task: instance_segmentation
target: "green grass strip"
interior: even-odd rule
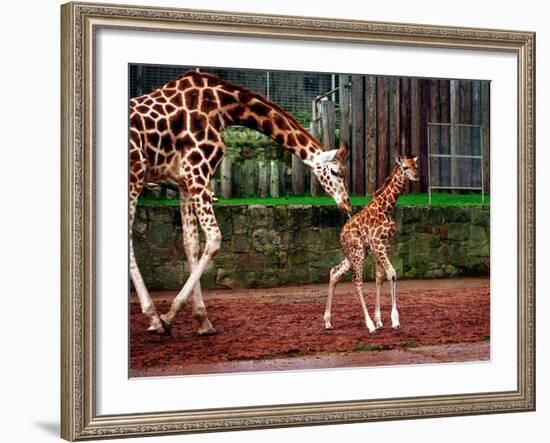
[[[250,197],[227,199],[220,198],[215,204],[215,206],[233,206],[254,205],[277,206],[301,205],[324,206],[335,206],[334,200],[330,197],[326,196],[313,197],[309,195],[304,196],[291,196],[276,198],[268,197],[264,198],[256,197]],[[432,196],[432,206],[481,206],[481,194],[464,194],[434,193]],[[429,206],[428,194],[424,193],[403,194],[398,201],[398,206]],[[150,197],[144,197],[139,200],[140,205],[156,205],[179,206],[179,199],[157,199]],[[371,200],[371,196],[351,196],[351,202],[353,206],[364,206]],[[490,198],[487,194],[485,197],[485,205],[490,206]]]

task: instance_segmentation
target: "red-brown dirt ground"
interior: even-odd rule
[[[490,310],[489,279],[483,278],[441,280],[418,280],[398,282],[397,290],[401,327],[399,333],[391,329],[389,284],[385,284],[382,293],[382,317],[385,327],[372,336],[366,328],[360,306],[350,283],[343,283],[338,286],[333,302],[332,321],[334,329],[329,331],[324,330],[323,316],[326,300],[327,285],[312,285],[267,289],[212,291],[203,293],[211,322],[218,332],[213,336],[196,336],[197,322],[191,318],[189,306],[180,312],[173,326],[171,336],[153,335],[147,332],[147,322],[133,293],[130,300],[130,376],[179,375],[207,373],[373,365],[489,360]],[[167,311],[175,293],[154,293],[153,298],[160,313]],[[369,314],[374,315],[374,284],[368,283],[363,286]]]

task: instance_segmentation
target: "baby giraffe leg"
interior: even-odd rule
[[[383,283],[385,272],[382,266],[378,263],[376,263],[376,302],[374,320],[376,328],[379,329],[383,327],[383,324],[381,318],[380,302],[381,292],[381,288]]]
[[[363,272],[362,261],[359,263],[353,263],[352,266],[353,277],[352,278],[352,282],[355,288],[356,294],[360,301],[363,311],[365,319],[366,325],[370,333],[376,333],[376,328],[369,315],[365,303],[362,291],[362,270]]]
[[[335,290],[336,286],[345,273],[349,271],[351,264],[348,259],[344,259],[342,262],[332,268],[330,272],[330,279],[328,295],[326,307],[324,315],[325,329],[333,329],[331,322],[331,310],[332,300]]]
[[[400,327],[398,309],[397,311],[396,288],[396,272],[394,268],[389,260],[387,253],[387,248],[383,245],[373,249],[373,251],[376,257],[378,265],[383,268],[387,278],[391,283],[392,313],[391,311],[392,327],[397,331]]]

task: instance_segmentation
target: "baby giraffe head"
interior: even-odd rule
[[[349,149],[347,144],[344,143],[337,149],[322,152],[314,158],[311,165],[311,169],[319,181],[323,188],[336,202],[340,211],[350,213],[351,207],[349,195],[346,184],[347,168],[347,161],[349,154]]]
[[[408,155],[405,159],[399,155],[396,158],[396,163],[400,168],[405,177],[412,181],[419,182],[418,163],[417,165],[418,156],[412,157]]]

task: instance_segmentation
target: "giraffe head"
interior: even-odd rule
[[[399,155],[396,158],[396,162],[404,176],[410,180],[415,182],[419,181],[418,164],[417,165],[418,156],[412,157],[408,155],[405,159]]]
[[[349,154],[349,149],[347,144],[344,143],[337,149],[322,152],[313,159],[313,164],[311,169],[314,173],[325,191],[335,200],[340,210],[347,213],[351,213],[351,206],[348,192],[346,184],[347,168],[347,161]]]

